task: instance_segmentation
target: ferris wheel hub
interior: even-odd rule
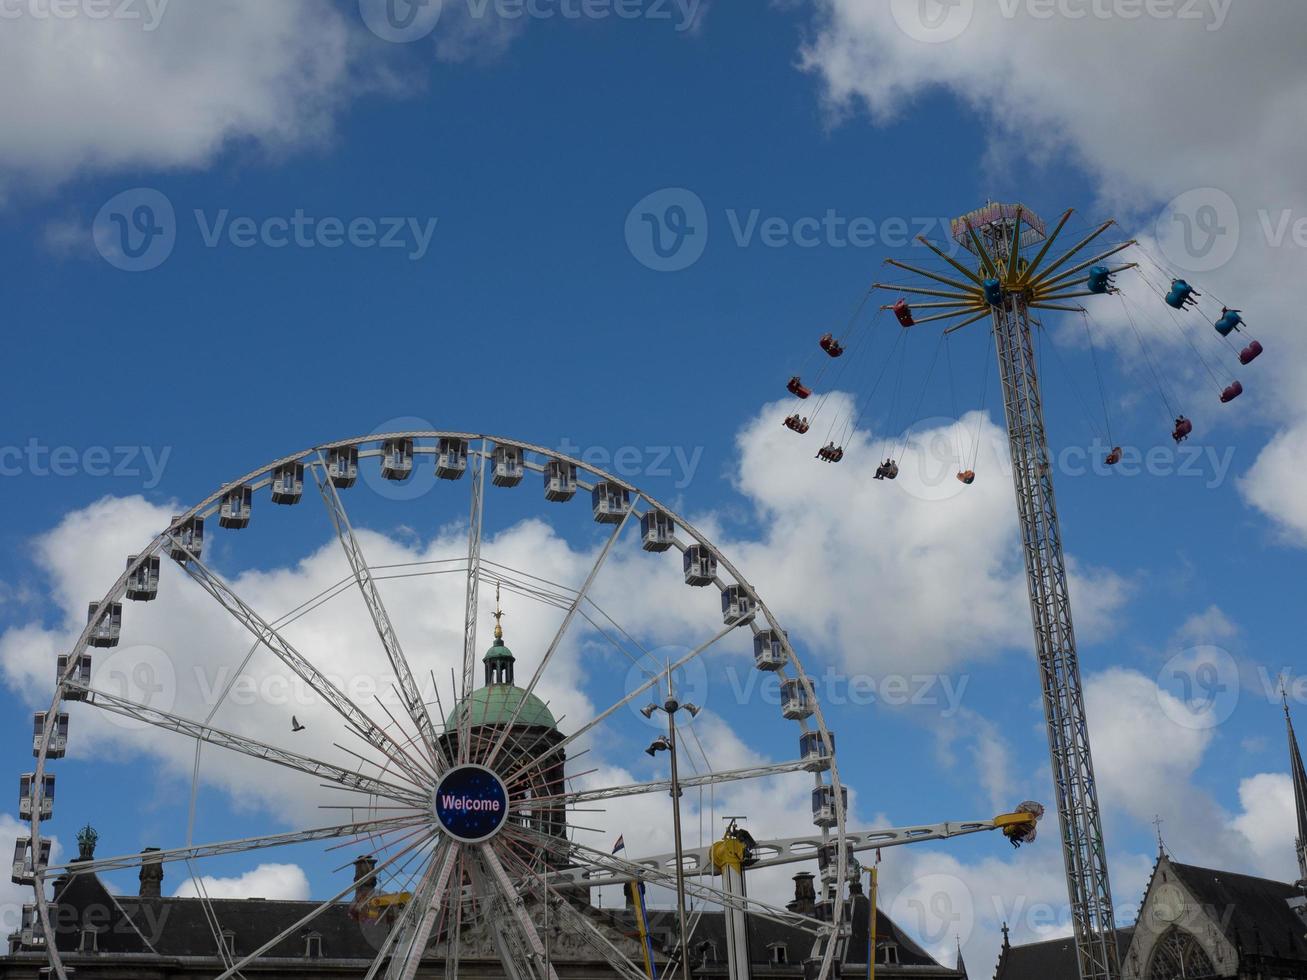
[[[469,844],[487,841],[498,833],[506,823],[508,812],[508,791],[499,775],[487,767],[475,764],[465,764],[450,769],[442,777],[433,793],[432,807],[436,822],[447,835],[456,841]]]

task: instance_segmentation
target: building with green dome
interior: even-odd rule
[[[542,699],[515,684],[515,657],[504,641],[501,610],[496,602],[494,641],[483,657],[485,683],[455,705],[448,717],[440,739],[450,757],[459,758],[459,740],[465,732],[469,742],[466,761],[487,765],[509,784],[510,805],[519,824],[564,841],[566,837],[566,805],[559,798],[565,791],[565,749],[554,749],[563,739],[553,714]],[[502,749],[490,761],[491,754],[506,728],[509,732]],[[546,861],[550,866],[560,863],[555,855],[548,855]],[[529,806],[532,799],[543,800],[538,807]]]

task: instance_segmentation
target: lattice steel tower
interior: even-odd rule
[[[892,259],[888,262],[950,288],[945,289],[876,284],[879,288],[936,298],[915,308],[945,311],[910,320],[913,324],[962,318],[947,328],[947,332],[987,318],[991,320],[1001,379],[1019,521],[1024,554],[1071,909],[1081,977],[1085,980],[1115,980],[1121,975],[1113,906],[1088,734],[1059,523],[1031,327],[1031,309],[1081,311],[1063,301],[1088,295],[1086,270],[1134,243],[1129,241],[1059,272],[1114,223],[1106,222],[1062,255],[1046,263],[1050,249],[1072,213],[1068,210],[1048,236],[1038,215],[1020,205],[990,204],[952,222],[952,238],[972,255],[979,266],[972,270],[923,238],[919,240],[956,270],[960,278],[916,268]],[[1111,274],[1131,266],[1112,267]]]

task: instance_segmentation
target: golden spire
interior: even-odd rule
[[[493,615],[496,621],[494,630],[494,634],[496,641],[502,641],[503,637],[503,633],[502,626],[500,621],[504,615],[500,607],[500,584],[496,583],[496,609]]]

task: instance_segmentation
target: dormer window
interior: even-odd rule
[[[236,949],[236,936],[233,930],[227,929],[222,930],[222,942],[225,952],[228,957],[235,957]]]
[[[306,958],[322,958],[322,935],[316,932],[309,932],[305,937],[305,950],[304,954]]]
[[[878,950],[877,961],[882,964],[887,965],[898,965],[900,961],[899,958],[899,952],[897,944],[892,942],[888,942],[879,946]]]
[[[783,965],[788,963],[788,958],[787,945],[783,943],[773,943],[768,946],[769,956],[769,963],[773,965]]]
[[[96,927],[89,925],[82,925],[78,950],[83,953],[93,953],[98,951],[98,933]]]

